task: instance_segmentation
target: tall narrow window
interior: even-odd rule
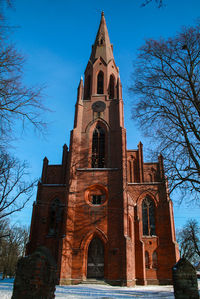
[[[89,99],[91,91],[91,77],[89,74],[86,79],[84,91],[84,98],[85,100]]]
[[[145,253],[145,268],[148,269],[150,268],[150,265],[149,254],[146,250]]]
[[[155,270],[157,268],[158,264],[157,258],[157,254],[156,251],[154,251],[152,256],[152,260],[153,264],[152,266]]]
[[[155,206],[153,200],[147,197],[143,200],[142,205],[142,212],[143,230],[143,235],[150,236],[155,235]]]
[[[97,94],[103,94],[104,92],[104,75],[102,71],[100,71],[97,77]]]
[[[92,146],[92,168],[103,168],[105,165],[105,133],[103,129],[99,126],[97,126],[94,131],[93,133]]]
[[[113,75],[110,76],[109,89],[109,98],[112,99],[114,98],[114,80],[115,80]]]
[[[138,175],[138,171],[137,164],[135,159],[133,159],[133,182],[138,182],[139,180]]]
[[[130,178],[130,182],[132,182],[132,162],[133,161],[129,160],[129,170]]]
[[[52,203],[50,207],[49,214],[49,235],[54,236],[52,235],[57,235],[59,232],[59,225],[62,219],[62,210],[60,202],[60,200],[56,198]]]

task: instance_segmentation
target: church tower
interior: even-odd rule
[[[169,198],[166,179],[164,173],[162,155],[156,163],[144,163],[142,146],[140,142],[137,150],[126,150],[126,132],[124,125],[122,90],[118,67],[116,66],[105,20],[103,12],[97,34],[85,72],[84,84],[81,78],[78,88],[75,110],[74,128],[71,132],[69,151],[65,144],[63,150],[62,165],[48,165],[48,158],[44,158],[42,177],[38,185],[37,200],[34,202],[29,245],[27,247],[27,254],[32,253],[39,245],[48,246],[57,262],[59,283],[64,284],[70,284],[79,283],[88,279],[103,279],[111,284],[132,286],[136,284],[167,283],[171,282],[171,268],[178,259],[178,249],[175,238],[172,202]]]

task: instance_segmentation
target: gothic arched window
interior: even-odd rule
[[[97,94],[103,94],[104,92],[104,75],[102,71],[100,71],[97,77]]]
[[[88,75],[85,82],[84,93],[84,99],[87,99],[85,100],[89,99],[91,91],[91,77],[92,76]]]
[[[103,168],[105,165],[105,133],[103,129],[99,126],[98,127],[98,124],[93,133],[92,144],[92,168]]]
[[[143,200],[142,205],[142,212],[143,230],[143,235],[150,236],[155,235],[155,208],[154,201],[151,199],[147,197]]]
[[[113,75],[110,76],[109,89],[109,98],[112,99],[114,98],[114,90],[115,80]]]
[[[62,219],[62,210],[60,202],[60,200],[56,198],[51,204],[49,211],[49,235],[57,235],[59,232],[59,225]]]

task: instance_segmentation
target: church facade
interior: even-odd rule
[[[122,89],[118,70],[113,55],[113,47],[110,42],[104,15],[102,12],[100,25],[85,72],[84,84],[82,78],[79,83],[75,112],[74,127],[71,133],[69,150],[64,144],[62,161],[61,165],[50,165],[46,157],[43,162],[42,176],[38,186],[37,198],[33,208],[30,237],[27,247],[27,254],[31,254],[39,246],[45,246],[49,248],[57,263],[59,284],[75,284],[90,279],[102,279],[113,285],[123,285],[132,286],[136,284],[165,284],[171,282],[171,268],[179,259],[178,246],[176,242],[172,202],[168,194],[167,182],[164,174],[163,159],[161,154],[158,158],[158,162],[144,163],[143,158],[143,147],[141,142],[136,150],[126,150],[126,131],[124,124]]]

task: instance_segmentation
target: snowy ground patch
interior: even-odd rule
[[[3,299],[10,299],[12,294],[13,285],[14,279],[12,278],[7,278],[3,280],[1,278],[0,281],[0,298]]]
[[[99,299],[113,299],[144,298],[174,298],[173,291],[173,286],[167,286],[163,287],[159,286],[152,286],[146,287],[142,286],[138,286],[134,288],[122,287],[117,287],[101,285],[79,285],[77,286],[58,286],[56,289],[56,298],[65,299],[63,298],[76,299],[81,299],[79,298],[86,299],[92,298]]]
[[[174,298],[173,291],[173,286],[137,286],[133,288],[125,287],[115,287],[108,285],[94,285],[86,284],[84,285],[62,286],[56,286],[56,299],[87,299],[91,298],[98,299],[117,299],[140,298],[167,298],[172,299]],[[13,279],[5,279],[0,281],[0,299],[10,299],[12,295]],[[200,279],[199,281],[199,290],[200,288]]]

